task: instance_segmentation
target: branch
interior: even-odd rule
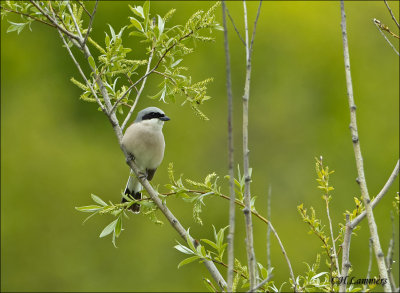
[[[346,214],[346,222],[344,238],[342,245],[342,264],[341,277],[347,278],[346,277],[348,276],[348,272],[351,266],[351,264],[349,260],[349,255],[351,238],[353,229],[352,228],[350,224],[350,218],[349,214]],[[340,282],[339,292],[346,292],[346,282]],[[372,237],[371,240],[372,242]]]
[[[367,273],[366,277],[367,281],[369,278],[372,266],[372,255],[373,257],[372,252],[373,254],[372,249],[372,243],[373,241],[371,237],[369,240],[369,261]],[[364,284],[363,287],[363,291],[366,292],[367,288],[367,284]]]
[[[257,12],[256,18],[254,22],[252,37],[250,47],[250,54],[252,54],[253,48],[254,38],[255,40],[256,29],[260,13],[261,10],[262,0],[260,0]]]
[[[243,0],[244,15],[246,46],[246,75],[243,99],[243,163],[245,183],[244,192],[244,197],[245,207],[243,211],[245,217],[246,231],[246,246],[248,265],[249,272],[250,290],[256,287],[257,283],[256,259],[253,244],[253,229],[251,213],[251,202],[250,185],[251,179],[249,161],[248,136],[248,125],[249,115],[248,111],[249,103],[250,83],[251,69],[251,54],[249,44],[247,17],[247,8],[246,1]]]
[[[10,12],[21,15],[28,17],[34,20],[47,25],[52,27],[56,27],[57,26],[52,23],[49,23],[40,19],[37,18],[28,14],[27,14],[10,9],[2,6],[0,6],[0,9],[3,9]]]
[[[267,248],[267,270],[270,271],[271,267],[271,262],[270,243],[270,226],[268,225],[266,238]],[[267,208],[267,218],[270,223],[271,220],[271,204],[272,188],[270,184],[268,189]]]
[[[234,28],[234,29],[242,43],[243,43],[244,46],[246,46],[246,42],[243,39],[235,24],[235,23],[229,12],[229,10],[226,6],[226,11],[231,22]]]
[[[394,253],[395,230],[394,221],[393,212],[391,212],[392,232],[392,236],[389,243],[387,255],[385,260],[386,262],[387,270],[388,268],[389,281],[391,288],[392,292],[395,292],[395,288],[396,288],[392,270],[392,264],[395,262],[393,261]]]
[[[153,47],[150,53],[150,55],[148,61],[146,72],[144,76],[146,76],[144,79],[143,77],[143,81],[139,90],[136,96],[136,97],[135,101],[125,119],[121,127],[122,131],[126,126],[137,104],[145,85],[147,80],[147,77],[149,75],[149,71],[154,52],[154,47]],[[127,93],[129,93],[128,89],[124,94],[114,105],[112,111],[115,110],[115,109],[119,102]],[[137,82],[132,85],[131,84],[131,88],[135,86],[138,82]]]
[[[269,276],[261,282],[254,288],[251,290],[247,291],[248,293],[257,291],[259,289],[271,280],[272,276],[272,274],[269,274],[271,275],[267,275]]]
[[[327,214],[330,230],[331,237],[332,241],[333,255],[334,259],[336,268],[337,270],[338,276],[340,276],[340,272],[339,267],[338,257],[335,246],[335,239],[333,235],[332,221],[331,220],[329,208],[329,202],[328,195],[326,195],[325,200],[326,204],[326,208]]]
[[[230,198],[229,215],[229,233],[227,237],[228,245],[228,265],[227,278],[228,284],[227,291],[232,292],[234,276],[233,277],[234,265],[234,244],[235,222],[235,200],[234,177],[233,164],[234,166],[234,149],[232,129],[233,127],[233,110],[231,78],[231,72],[230,57],[228,39],[228,33],[226,21],[226,4],[224,0],[222,2],[223,23],[224,31],[224,47],[225,51],[226,73],[226,83],[228,102],[228,159],[229,181]]]
[[[382,29],[384,29],[384,27],[379,20],[375,19],[373,19],[374,23],[378,29],[381,34],[389,44],[395,52],[396,54],[400,56],[399,53],[390,41],[383,32]],[[394,35],[386,26],[387,29],[384,30],[388,31]]]
[[[100,0],[96,0],[96,1],[92,14],[90,16],[90,20],[87,32],[85,36],[84,40],[82,44],[83,47],[86,43],[92,27],[92,25],[97,8],[99,1]],[[82,7],[84,7],[83,5]]]
[[[81,39],[77,36],[65,29],[57,23],[55,19],[51,18],[51,16],[46,13],[39,5],[32,0],[29,1],[48,19],[57,29],[65,34],[70,38],[76,40],[79,44],[81,41]]]
[[[390,187],[394,182],[396,178],[399,174],[399,159],[392,173],[382,189],[374,199],[372,200],[371,205],[372,209],[376,207],[376,206],[379,202],[385,195],[389,189]],[[366,216],[366,211],[364,211],[354,219],[351,222],[351,226],[353,230]]]
[[[389,11],[389,13],[390,13],[393,20],[396,24],[399,29],[400,29],[400,26],[395,17],[393,13],[386,0],[384,0],[384,2],[386,6]]]
[[[79,26],[77,22],[74,14],[70,6],[69,1],[67,1],[67,7],[69,11],[74,24],[77,32],[80,38],[82,38],[82,34],[80,30]],[[81,45],[83,49],[83,42]]]
[[[378,265],[379,271],[381,278],[388,279],[386,267],[384,259],[384,255],[381,248],[377,228],[372,209],[364,172],[363,160],[361,152],[357,127],[356,112],[356,107],[354,102],[353,91],[351,76],[349,54],[347,34],[346,23],[346,17],[344,9],[344,0],[341,0],[341,23],[343,43],[344,58],[346,78],[347,88],[347,93],[350,110],[350,126],[354,151],[361,194],[363,198],[369,226],[371,237],[373,240],[373,246]],[[391,291],[390,285],[386,283],[383,286],[386,293]]]

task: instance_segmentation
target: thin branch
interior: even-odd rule
[[[399,29],[400,29],[400,26],[395,17],[393,13],[386,0],[384,0],[384,2],[387,8],[388,9],[391,16],[393,20],[396,24]]]
[[[243,163],[245,183],[244,192],[244,197],[245,207],[243,211],[245,219],[246,235],[246,246],[249,275],[249,281],[251,291],[257,285],[257,281],[256,274],[257,274],[255,253],[253,243],[253,229],[251,213],[251,202],[250,185],[251,179],[249,161],[248,136],[248,125],[249,115],[248,111],[249,103],[250,86],[251,66],[251,55],[249,46],[249,42],[247,18],[247,8],[246,1],[244,0],[243,1],[246,47],[246,75],[243,99]]]
[[[28,17],[34,20],[47,25],[55,28],[57,26],[52,23],[49,23],[40,19],[37,18],[28,14],[27,14],[10,9],[2,6],[0,6],[0,9],[3,9],[9,12],[10,12],[21,15]]]
[[[271,267],[271,262],[270,243],[270,227],[268,224],[267,231],[266,239],[267,249],[267,270],[270,271]],[[268,221],[271,221],[271,204],[272,188],[270,184],[268,189],[267,204],[267,217]]]
[[[243,43],[244,46],[246,46],[246,43],[242,37],[236,26],[234,21],[229,12],[229,10],[226,6],[226,11],[231,22],[234,28],[234,29],[242,43]]]
[[[77,1],[78,3],[83,9],[88,16],[91,17],[91,16],[90,12],[86,9],[85,5],[80,1]]]
[[[148,58],[148,63],[145,75],[143,76],[147,76],[144,78],[140,88],[136,96],[136,97],[135,101],[121,126],[122,131],[126,126],[132,114],[135,109],[140,97],[146,83],[148,74],[149,74],[149,71],[154,52],[154,47],[153,47],[150,53],[149,60]],[[118,105],[118,101],[114,104],[113,109]],[[127,91],[124,95],[129,92]],[[123,97],[122,95],[121,99]]]
[[[220,265],[225,266],[223,267],[228,268],[228,265],[220,261],[213,259],[212,260],[213,262]],[[245,279],[248,279],[248,277],[242,273],[240,273],[240,276]],[[238,272],[235,268],[233,271],[237,274],[239,274],[239,270]],[[226,292],[230,292],[232,291],[228,291]]]
[[[80,38],[82,39],[82,34],[80,30],[79,26],[76,19],[71,7],[69,3],[69,1],[67,1],[67,7],[69,11],[74,24],[77,32]],[[83,48],[82,44],[84,43],[81,44],[82,48]]]
[[[82,44],[83,47],[86,43],[89,35],[92,28],[92,26],[94,18],[97,8],[99,1],[100,0],[96,0],[95,6],[94,6],[92,14],[90,16],[90,20],[87,32],[86,33],[84,40]]]
[[[258,8],[256,17],[254,23],[253,29],[251,42],[250,45],[250,54],[252,54],[253,49],[253,45],[256,33],[256,29],[260,13],[261,10],[262,0],[260,0]]]
[[[372,266],[373,253],[372,250],[372,243],[373,241],[371,237],[369,240],[369,261],[367,273],[366,278],[367,281],[369,278]],[[367,288],[367,284],[364,284],[363,287],[363,291],[366,292]]]
[[[385,195],[391,186],[394,182],[396,178],[399,174],[399,159],[392,173],[382,189],[374,199],[372,200],[371,205],[372,209],[376,207],[376,206],[379,202]],[[366,216],[366,211],[364,211],[354,219],[351,222],[351,226],[353,230]]]
[[[233,277],[234,267],[234,244],[235,222],[235,200],[234,177],[233,164],[234,166],[234,149],[232,129],[233,129],[233,110],[231,78],[231,71],[229,47],[228,38],[228,33],[226,21],[226,4],[224,0],[222,2],[223,23],[224,31],[224,47],[225,51],[226,73],[226,83],[228,103],[228,159],[229,181],[230,198],[229,213],[229,233],[227,237],[228,245],[228,261],[227,280],[228,284],[227,291],[232,292],[234,276]]]
[[[346,214],[346,222],[344,238],[342,245],[342,264],[341,277],[345,278],[348,276],[348,272],[351,266],[351,264],[349,258],[350,245],[351,241],[352,231],[353,230],[350,224],[350,218],[349,214]],[[346,292],[346,288],[347,282],[340,282],[339,291],[340,292]]]
[[[327,214],[330,230],[331,238],[332,240],[333,256],[335,263],[336,268],[337,270],[338,276],[340,276],[340,272],[339,267],[338,257],[335,246],[335,239],[333,235],[332,221],[330,215],[329,206],[329,202],[328,195],[326,195],[325,198],[326,204],[326,208]]]
[[[43,15],[59,30],[65,34],[70,38],[76,40],[79,44],[81,41],[81,39],[77,36],[65,29],[57,23],[55,19],[51,18],[51,16],[44,11],[35,1],[31,0],[30,1],[40,12]]]
[[[386,36],[383,32],[381,28],[382,28],[382,26],[379,20],[375,19],[373,19],[375,25],[378,29],[381,34],[384,38],[389,44],[395,52],[396,54],[400,56],[399,53],[394,46]]]
[[[350,111],[350,126],[354,151],[361,194],[363,198],[365,209],[367,214],[368,224],[370,231],[371,238],[373,239],[373,246],[381,278],[388,279],[388,278],[384,256],[380,243],[377,228],[372,209],[364,172],[363,160],[361,152],[357,127],[356,111],[356,107],[354,102],[353,89],[351,77],[350,63],[346,23],[346,17],[344,7],[344,0],[341,0],[341,23],[343,43],[343,47],[345,68],[348,100]],[[383,285],[385,292],[390,292],[391,290],[390,285],[387,283]]]
[[[271,275],[267,275],[269,276],[261,282],[254,288],[251,290],[247,291],[248,293],[257,291],[259,289],[271,280],[272,276],[272,274],[269,274]]]
[[[395,293],[396,284],[395,286],[394,276],[393,278],[392,264],[394,263],[393,259],[394,255],[395,235],[395,229],[393,212],[391,210],[392,235],[392,236],[389,243],[387,255],[385,260],[386,262],[387,270],[388,268],[389,282],[393,293],[394,291]]]

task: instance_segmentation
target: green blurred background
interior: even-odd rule
[[[76,211],[74,207],[91,203],[90,194],[94,193],[107,200],[118,201],[129,171],[108,120],[91,104],[79,100],[80,91],[69,80],[72,76],[81,79],[54,29],[37,23],[20,34],[6,32],[8,24],[5,18],[1,25],[1,291],[205,291],[202,276],[210,277],[203,265],[192,263],[177,270],[177,265],[185,256],[173,248],[180,236],[167,224],[158,227],[142,215],[130,217],[118,242],[118,249],[114,248],[109,237],[98,239],[99,232],[112,218],[105,216],[94,218],[82,226],[85,215]],[[258,197],[256,205],[261,214],[266,214],[268,186],[272,186],[272,221],[284,244],[296,275],[303,274],[306,268],[303,262],[314,263],[317,252],[322,253],[321,243],[317,237],[307,234],[308,228],[297,212],[297,205],[313,206],[326,226],[327,220],[321,193],[316,187],[314,157],[322,155],[326,164],[336,171],[331,180],[335,188],[331,205],[331,216],[334,223],[343,222],[343,213],[354,208],[353,196],[359,196],[355,163],[349,129],[349,113],[346,93],[340,24],[340,5],[338,1],[284,2],[264,1],[254,46],[250,104],[250,160],[253,171],[252,193]],[[398,157],[399,122],[399,69],[397,56],[379,33],[371,20],[376,17],[395,31],[395,26],[383,2],[345,2],[353,81],[361,144],[370,196],[378,193],[391,173]],[[224,191],[229,192],[223,175],[227,174],[227,108],[225,82],[225,64],[222,32],[216,31],[216,43],[206,44],[198,43],[195,51],[182,64],[190,68],[190,74],[195,81],[214,77],[208,93],[214,98],[201,107],[210,119],[207,123],[195,117],[189,107],[176,104],[167,104],[144,98],[157,92],[158,77],[152,77],[138,108],[154,105],[162,108],[172,119],[164,128],[167,146],[164,160],[153,181],[160,186],[168,182],[167,165],[174,161],[176,172],[198,181],[213,171],[220,175]],[[168,205],[185,227],[191,227],[191,233],[198,238],[212,238],[212,223],[218,228],[228,225],[228,202],[221,199],[208,199],[202,215],[204,226],[193,223],[191,205],[178,199],[170,199]],[[241,97],[243,93],[245,64],[244,48],[229,22],[234,98],[234,114],[235,164],[241,163]],[[107,22],[117,29],[128,23],[128,4],[141,5],[141,2],[101,1],[94,22],[93,38],[103,44]],[[187,2],[151,1],[151,13],[163,15],[171,8],[178,9],[170,24],[183,24],[197,9],[208,9],[214,2]],[[364,278],[367,272],[369,230],[364,220],[361,229],[352,240],[350,258],[356,278]],[[394,196],[398,188],[398,180],[375,210],[382,247],[386,253],[391,233],[390,213]],[[271,246],[276,285],[289,280],[289,271],[276,240],[272,237]],[[256,258],[266,266],[266,226],[254,218]],[[245,264],[243,216],[237,209],[237,231],[235,241],[237,257]],[[239,28],[243,32],[243,7],[241,2],[228,2],[228,7]],[[126,37],[125,46],[133,48],[130,58],[145,58],[143,47],[136,38]],[[398,241],[396,241],[394,271],[397,287],[399,283]],[[249,24],[253,23],[258,3],[248,2]],[[389,1],[393,11],[399,11],[398,2]],[[372,275],[379,275],[374,258]],[[396,233],[398,237],[398,216],[395,212]],[[320,270],[327,271],[323,258]],[[220,8],[216,14],[221,21],[222,15]],[[12,16],[9,20],[18,21],[18,17]]]

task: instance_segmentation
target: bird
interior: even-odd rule
[[[126,130],[122,139],[122,145],[128,154],[134,161],[140,172],[140,176],[144,176],[147,180],[151,181],[164,156],[165,144],[164,136],[162,130],[164,122],[171,120],[162,110],[156,107],[148,107],[138,112],[136,119]],[[139,181],[131,169],[131,172],[125,189],[124,194],[134,199],[141,199],[142,197],[141,193],[142,187]],[[140,203],[134,203],[128,208],[134,213],[140,213]],[[124,196],[121,202],[123,203],[128,201]]]

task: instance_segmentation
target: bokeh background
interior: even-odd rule
[[[107,200],[118,201],[129,171],[108,121],[94,105],[79,100],[80,90],[69,81],[72,76],[81,79],[54,29],[34,23],[32,32],[25,30],[20,34],[6,32],[7,20],[18,21],[18,16],[1,20],[1,291],[205,291],[202,276],[209,277],[204,265],[192,263],[177,270],[177,265],[185,256],[173,248],[180,236],[167,223],[162,226],[155,225],[142,215],[130,217],[115,249],[109,236],[100,240],[97,235],[112,218],[100,215],[81,226],[85,215],[73,208],[91,203],[90,194],[94,193]],[[317,253],[323,253],[318,237],[307,234],[308,228],[297,212],[297,205],[314,206],[323,224],[328,225],[321,193],[316,187],[314,157],[322,155],[326,164],[336,171],[330,180],[334,186],[331,214],[336,235],[339,222],[344,222],[343,212],[354,209],[353,196],[359,196],[355,163],[349,129],[349,113],[346,93],[340,24],[340,5],[338,1],[282,2],[264,1],[254,46],[250,104],[250,160],[253,171],[252,193],[257,196],[256,206],[260,213],[266,215],[268,187],[272,186],[272,221],[284,244],[296,275],[303,274],[306,269],[304,262],[313,263]],[[371,19],[376,18],[397,31],[383,1],[346,2],[350,55],[361,146],[363,152],[367,182],[371,197],[378,193],[391,173],[398,157],[399,122],[399,74],[398,57],[379,33]],[[164,128],[167,146],[164,160],[154,179],[154,184],[167,184],[167,163],[174,162],[177,173],[199,181],[210,172],[218,172],[224,191],[228,192],[227,183],[223,178],[227,172],[227,102],[225,84],[225,64],[222,32],[216,31],[216,42],[208,44],[197,43],[195,52],[186,58],[183,65],[189,67],[193,81],[213,77],[214,81],[209,87],[209,95],[214,98],[201,107],[211,120],[207,122],[197,119],[187,105],[161,103],[147,98],[157,92],[158,77],[152,77],[138,108],[154,105],[162,108],[172,119]],[[218,228],[228,225],[228,201],[208,198],[202,215],[204,226],[193,223],[191,205],[178,199],[169,199],[168,206],[196,238],[212,238],[212,223]],[[245,50],[229,22],[234,100],[235,164],[242,165],[241,148],[241,108],[245,71]],[[127,24],[130,13],[127,4],[138,5],[142,2],[101,1],[95,19],[92,37],[103,45],[107,22],[117,29]],[[196,10],[209,8],[214,2],[151,1],[151,13],[163,15],[172,7],[178,10],[169,25],[184,23]],[[365,278],[369,257],[368,238],[370,233],[364,220],[361,229],[352,240],[350,258],[356,278]],[[398,180],[374,211],[383,248],[386,253],[391,233],[390,213],[398,186]],[[289,271],[276,241],[272,236],[271,245],[275,280],[277,285],[289,280]],[[266,266],[266,226],[254,218],[256,258]],[[242,213],[237,209],[236,257],[246,264]],[[228,7],[239,29],[243,34],[243,7],[241,2],[228,2]],[[135,38],[126,37],[125,46],[132,47],[131,58],[145,58],[143,46]],[[394,271],[397,287],[399,283],[398,241],[396,241]],[[253,23],[258,3],[248,2],[249,24]],[[389,1],[393,11],[398,12],[399,2]],[[372,275],[379,275],[374,258]],[[399,229],[398,216],[395,212],[396,237]],[[323,258],[320,271],[328,271]],[[217,19],[223,19],[220,8]]]

